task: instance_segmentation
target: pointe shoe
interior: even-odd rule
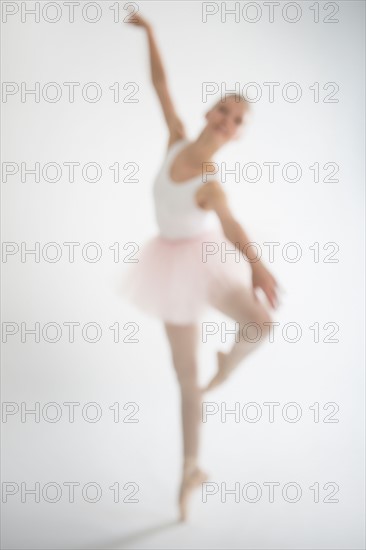
[[[208,384],[208,385],[201,390],[203,394],[204,393],[211,390],[226,381],[230,374],[233,369],[224,364],[225,359],[227,354],[221,351],[217,351],[217,360],[218,368],[217,372]]]
[[[180,521],[184,522],[187,520],[188,512],[188,504],[189,498],[193,490],[203,483],[203,482],[207,481],[209,477],[207,473],[204,472],[198,468],[195,468],[194,471],[183,479],[180,490],[179,497]]]

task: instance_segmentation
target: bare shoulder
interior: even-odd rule
[[[196,193],[195,198],[198,206],[205,210],[211,210],[215,212],[220,220],[222,227],[227,227],[231,222],[235,221],[225,192],[220,182],[216,180],[210,180],[199,188]]]
[[[184,126],[181,120],[176,116],[170,121],[169,130],[169,138],[167,148],[169,149],[172,145],[178,141],[180,141],[183,139],[187,139],[186,131]]]
[[[168,150],[176,143],[182,140],[183,139],[182,137],[178,137],[174,138],[170,137],[167,144],[167,150]]]
[[[226,193],[223,188],[221,183],[217,180],[209,180],[209,181],[201,185],[197,191],[195,196],[198,206],[206,210],[215,210],[221,206],[226,205],[227,201]]]
[[[181,134],[179,135],[170,135],[167,145],[167,150],[168,150],[176,143],[182,140],[183,139],[187,139],[186,136],[186,134]]]

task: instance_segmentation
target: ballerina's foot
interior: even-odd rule
[[[186,521],[188,513],[188,505],[190,496],[193,490],[199,486],[204,482],[208,480],[208,474],[196,467],[193,472],[187,476],[184,477],[181,485],[179,497],[180,521]]]
[[[223,383],[230,375],[233,369],[231,366],[226,363],[227,356],[224,352],[218,351],[217,354],[217,360],[218,368],[217,372],[208,384],[202,391],[203,393],[209,391]]]

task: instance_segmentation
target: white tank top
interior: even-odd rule
[[[219,220],[217,214],[213,211],[206,211],[198,206],[195,200],[195,195],[197,190],[203,183],[201,174],[185,181],[177,183],[172,181],[169,176],[171,165],[175,157],[181,149],[189,143],[188,139],[184,138],[172,144],[168,151],[162,165],[154,181],[153,188],[153,193],[155,209],[155,216],[159,231],[161,236],[168,239],[182,239],[197,236],[212,228],[219,226]],[[207,181],[211,179],[218,179],[218,174],[207,175]]]

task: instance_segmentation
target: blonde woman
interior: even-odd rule
[[[228,251],[239,247],[241,252],[250,241],[242,226],[233,216],[221,183],[211,175],[203,183],[202,170],[204,163],[213,162],[213,156],[221,147],[239,136],[249,105],[244,96],[229,94],[219,100],[205,114],[206,123],[197,137],[192,141],[187,138],[184,126],[174,107],[152,27],[144,18],[136,13],[130,22],[144,30],[148,39],[152,83],[160,101],[169,134],[166,154],[153,185],[154,206],[159,233],[145,243],[140,251],[139,262],[130,267],[124,281],[125,296],[137,306],[161,319],[170,345],[172,361],[180,388],[183,432],[183,470],[179,495],[180,519],[186,520],[189,497],[193,489],[209,478],[198,464],[199,439],[202,395],[222,383],[252,350],[257,348],[267,335],[271,318],[268,310],[256,296],[255,289],[261,287],[272,309],[277,307],[278,283],[261,261],[254,261],[254,253],[245,257],[252,269],[252,289],[243,283],[243,264],[222,257],[220,253],[211,253],[225,246]],[[237,339],[228,353],[217,351],[217,371],[205,389],[200,388],[197,381],[197,353],[200,333],[199,322],[207,305],[214,307],[240,324]],[[248,322],[257,323],[261,336],[256,342],[245,340],[241,329]]]

